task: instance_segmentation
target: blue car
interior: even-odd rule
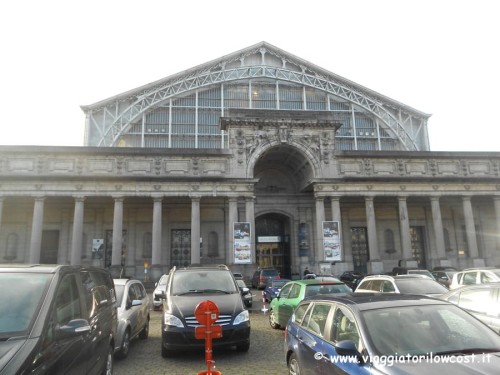
[[[271,279],[267,284],[263,292],[264,298],[266,302],[272,301],[278,294],[281,290],[283,286],[291,280],[287,279]]]
[[[285,357],[290,375],[309,374],[376,374],[380,375],[413,374],[439,375],[446,374],[464,375],[477,374],[498,374],[500,366],[500,336],[479,320],[454,304],[422,295],[350,293],[341,295],[318,295],[304,299],[297,307],[287,324],[285,335]]]

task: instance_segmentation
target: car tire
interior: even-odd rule
[[[250,342],[246,342],[246,343],[239,345],[236,346],[236,350],[239,352],[248,352],[248,351],[250,347]]]
[[[130,333],[129,329],[126,329],[123,335],[122,343],[120,348],[118,352],[117,353],[118,358],[123,359],[125,359],[128,355],[129,350],[130,346]]]
[[[270,310],[269,316],[269,320],[270,326],[274,329],[280,329],[280,325],[277,323],[276,316],[274,310]]]
[[[102,372],[102,375],[111,375],[113,374],[114,362],[114,349],[112,345],[110,345],[108,349],[107,357],[106,359],[105,366]]]
[[[288,365],[289,375],[300,375],[301,373],[300,368],[297,357],[295,353],[293,353],[290,358],[289,361]]]
[[[142,339],[147,339],[149,335],[149,325],[150,319],[148,315],[148,317],[145,325],[139,334],[139,338]]]

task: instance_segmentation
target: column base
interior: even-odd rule
[[[485,260],[486,259],[480,258],[473,258],[472,261],[473,268],[481,268],[486,267]]]
[[[378,275],[383,274],[384,274],[384,265],[382,261],[380,260],[375,260],[367,263],[367,268],[368,274]]]

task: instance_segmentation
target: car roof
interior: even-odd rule
[[[466,290],[483,289],[496,289],[500,288],[500,282],[496,281],[491,282],[478,284],[476,284],[462,285],[457,288],[453,289],[448,292],[444,293],[440,298],[445,298],[448,296],[450,296],[462,291]]]
[[[2,264],[0,267],[0,272],[14,272],[51,273],[55,273],[61,270],[69,271],[74,270],[101,270],[107,272],[107,271],[101,268],[92,266],[68,265],[52,264]]]
[[[373,275],[367,276],[361,281],[363,282],[368,281],[374,279],[396,280],[399,279],[421,279],[425,278],[426,279],[430,279],[427,276],[419,274],[403,274],[399,275],[393,275],[395,276],[389,275]]]
[[[319,300],[343,303],[361,311],[390,307],[401,307],[417,305],[429,305],[448,304],[448,302],[443,300],[422,295],[391,293],[340,293],[338,294],[320,294],[305,298],[304,301],[308,301]]]
[[[139,280],[133,279],[129,279],[122,278],[118,279],[113,279],[114,284],[117,285],[125,285],[129,282],[140,282]]]
[[[321,279],[302,279],[300,280],[294,280],[289,282],[292,283],[297,283],[303,285],[328,285],[345,284],[345,283],[337,279],[333,280],[322,281]]]

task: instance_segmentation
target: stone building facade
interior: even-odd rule
[[[257,267],[276,266],[284,276],[294,277],[307,266],[317,272],[338,274],[353,269],[371,273],[387,272],[399,264],[429,268],[445,264],[459,268],[500,265],[500,153],[431,152],[428,143],[426,114],[374,92],[264,42],[180,73],[83,108],[86,115],[85,147],[0,146],[0,262],[91,264],[110,268],[114,274],[156,280],[171,267],[197,263],[223,263],[249,277]]]

